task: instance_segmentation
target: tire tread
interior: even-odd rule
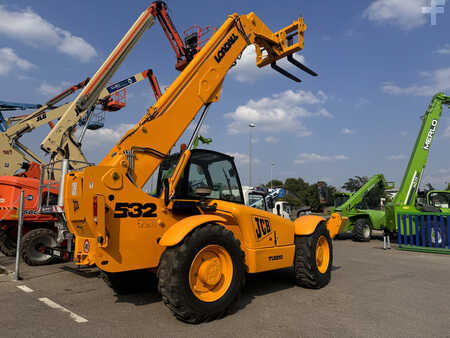
[[[160,263],[157,273],[158,283],[158,289],[162,296],[164,304],[171,310],[175,317],[185,322],[192,323],[199,323],[207,321],[211,321],[225,316],[234,304],[238,301],[240,294],[245,282],[245,273],[237,277],[239,280],[238,290],[233,297],[233,299],[229,299],[226,306],[218,311],[207,313],[200,313],[196,311],[186,302],[184,291],[185,285],[185,280],[182,272],[185,267],[183,264],[183,257],[186,257],[192,249],[193,243],[197,243],[207,238],[215,237],[224,238],[237,248],[239,249],[239,264],[243,267],[241,270],[245,272],[244,254],[240,248],[240,241],[234,237],[233,233],[222,226],[215,224],[207,224],[203,226],[195,229],[184,238],[183,242],[174,247],[167,248],[161,256]]]

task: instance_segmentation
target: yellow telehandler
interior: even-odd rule
[[[75,261],[81,265],[94,263],[103,271],[106,281],[118,290],[128,283],[140,283],[135,271],[151,270],[157,273],[158,287],[164,302],[178,319],[195,324],[221,317],[236,302],[244,284],[245,274],[294,267],[296,283],[309,288],[321,288],[329,283],[333,258],[332,239],[337,232],[341,222],[339,215],[332,215],[328,220],[318,216],[304,216],[292,222],[270,212],[245,206],[240,180],[232,157],[213,151],[191,149],[210,104],[218,101],[225,76],[248,45],[254,45],[256,49],[256,63],[259,68],[267,65],[296,81],[300,80],[277,65],[276,61],[286,57],[293,64],[312,75],[318,75],[293,58],[293,54],[303,49],[303,37],[306,27],[303,18],[299,18],[290,25],[274,33],[253,13],[245,15],[232,14],[188,64],[168,89],[148,111],[133,129],[129,130],[100,163],[65,175],[64,182],[64,213],[69,230],[75,235]],[[151,5],[139,18],[118,46],[127,49],[127,42],[134,43],[153,19]],[[177,157],[170,156],[170,151],[203,106],[203,110],[188,147]],[[151,195],[141,189],[159,166],[160,170],[157,192]],[[115,62],[114,50],[104,65],[104,72]],[[45,141],[44,148],[50,149],[53,143]]]

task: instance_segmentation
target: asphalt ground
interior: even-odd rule
[[[381,239],[365,243],[356,243],[349,240],[334,240],[334,259],[331,284],[320,290],[309,290],[294,286],[292,271],[288,269],[248,276],[246,285],[236,311],[222,319],[197,325],[186,324],[177,320],[163,304],[156,288],[150,287],[145,292],[123,296],[116,295],[102,280],[95,269],[78,271],[72,263],[66,263],[40,267],[22,266],[23,281],[15,282],[0,269],[0,337],[212,337],[441,337],[450,337],[450,256],[399,251],[394,248],[384,252]],[[0,265],[11,271],[14,269],[14,258],[0,256]]]

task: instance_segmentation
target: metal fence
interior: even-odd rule
[[[397,220],[398,242],[400,249],[419,251],[426,252],[445,253],[450,254],[449,238],[450,230],[450,215],[430,214],[415,214],[397,213]]]

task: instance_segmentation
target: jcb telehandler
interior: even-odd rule
[[[303,49],[303,36],[307,26],[300,17],[290,25],[274,33],[253,13],[245,15],[232,14],[188,64],[179,76],[134,128],[127,133],[98,165],[67,174],[64,179],[64,213],[69,230],[76,235],[75,260],[80,265],[95,263],[104,273],[109,284],[120,286],[136,271],[149,270],[157,272],[158,286],[164,302],[179,319],[193,323],[215,319],[225,314],[238,297],[244,284],[245,274],[294,267],[297,284],[312,288],[321,288],[329,283],[333,258],[332,239],[340,225],[340,217],[336,214],[328,220],[318,216],[304,216],[292,222],[270,212],[245,206],[239,177],[233,160],[230,156],[212,151],[190,149],[211,103],[218,101],[225,76],[248,45],[255,45],[257,67],[269,65],[295,81],[301,81],[276,65],[276,61],[284,58],[312,75],[316,74],[293,58],[293,54]],[[153,195],[146,194],[142,188],[162,162],[202,107],[205,107],[188,147],[174,163],[160,166],[161,171],[173,169],[169,178],[161,174],[157,193]],[[134,43],[153,22],[152,5],[139,18],[118,46],[126,49],[128,43]],[[104,68],[114,67],[114,50]],[[46,142],[44,148],[51,146],[51,142]]]

